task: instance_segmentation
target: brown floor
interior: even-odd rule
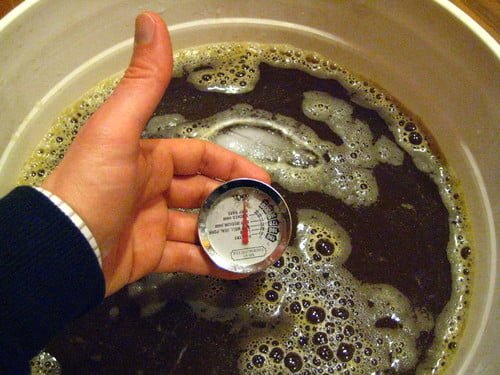
[[[500,0],[450,0],[473,18],[481,25],[498,41],[500,40]]]
[[[1,18],[17,5],[23,1],[21,0],[0,0],[0,18]]]
[[[500,0],[450,0],[473,18],[479,23],[498,41],[500,40]],[[24,0],[0,0],[0,19],[12,9]]]

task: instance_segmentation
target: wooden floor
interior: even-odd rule
[[[500,41],[500,0],[450,0],[472,17],[480,24],[498,41]],[[17,5],[24,0],[0,0],[0,18],[1,18]]]
[[[474,19],[494,37],[498,41],[500,41],[500,0],[450,0],[468,14]]]
[[[17,5],[23,1],[21,0],[0,0],[0,18],[1,18]]]

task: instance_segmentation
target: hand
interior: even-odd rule
[[[82,128],[61,163],[41,186],[59,196],[81,216],[95,237],[103,256],[103,269],[106,285],[106,295],[110,295],[126,285],[152,272],[165,272],[182,271],[225,278],[238,278],[239,276],[215,267],[197,243],[197,215],[171,209],[199,207],[204,198],[220,183],[215,179],[226,180],[241,177],[251,177],[270,183],[270,177],[265,171],[242,157],[211,143],[198,140],[141,140],[139,136],[160,100],[171,78],[172,60],[171,46],[167,29],[161,18],[153,13],[144,13],[137,17],[134,50],[131,62],[121,82],[110,97]]]

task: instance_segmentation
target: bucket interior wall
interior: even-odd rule
[[[437,1],[414,2],[397,0],[376,2],[358,1],[215,1],[176,1],[88,0],[84,1],[40,0],[27,1],[0,22],[0,93],[2,130],[0,134],[0,194],[4,194],[14,186],[23,163],[49,128],[56,115],[97,82],[125,68],[130,57],[135,14],[147,9],[159,12],[170,27],[174,49],[214,42],[243,40],[270,43],[286,43],[319,53],[380,85],[420,118],[434,136],[461,184],[471,221],[476,259],[470,315],[459,350],[448,373],[484,374],[495,369],[494,351],[499,339],[494,336],[498,326],[493,315],[499,309],[498,294],[495,219],[499,218],[496,183],[499,177],[497,165],[500,86],[494,74],[499,69],[498,46],[478,31],[477,26],[451,6]]]

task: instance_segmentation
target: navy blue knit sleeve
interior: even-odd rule
[[[103,300],[105,289],[104,278],[96,257],[86,239],[68,217],[46,197],[35,189],[28,187],[18,187],[0,201],[0,373],[13,374],[28,373],[28,360],[39,352],[49,340],[68,323],[91,309]]]

